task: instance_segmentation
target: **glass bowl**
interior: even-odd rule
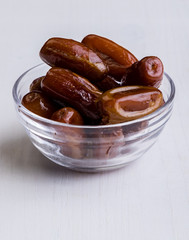
[[[34,146],[44,155],[49,159],[58,164],[71,169],[86,172],[94,172],[108,170],[121,167],[139,158],[154,144],[169,118],[171,114],[173,105],[173,101],[175,93],[175,87],[173,82],[169,76],[165,73],[160,89],[163,93],[165,104],[153,113],[139,119],[128,122],[113,125],[95,126],[79,126],[64,124],[40,117],[26,109],[21,103],[22,98],[29,90],[29,86],[34,79],[45,75],[49,68],[50,67],[44,64],[40,64],[30,69],[20,76],[18,80],[15,83],[13,89],[13,96],[18,116]]]

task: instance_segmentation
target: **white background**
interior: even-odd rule
[[[189,0],[183,0],[127,0],[97,0],[93,1],[63,0],[49,0],[35,1],[8,0],[1,2],[0,13],[0,117],[0,240],[63,240],[85,240],[117,239],[138,240],[189,240],[189,126]],[[11,94],[12,87],[16,79],[27,69],[41,62],[38,53],[43,43],[50,37],[57,36],[79,40],[89,33],[95,33],[109,38],[123,45],[136,55],[139,59],[147,55],[158,55],[162,60],[166,70],[175,82],[177,90],[173,114],[158,141],[142,158],[125,168],[105,173],[95,174],[85,174],[69,171],[50,162],[37,151],[30,142],[17,119]]]

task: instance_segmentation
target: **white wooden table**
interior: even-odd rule
[[[189,0],[160,0],[156,1],[140,0],[126,1],[122,0],[70,1],[46,0],[36,1],[8,0],[1,3],[0,12],[0,27],[1,31],[0,44],[0,76],[1,80],[0,99],[0,240],[70,240],[74,239],[81,240],[113,240],[117,239],[138,240],[189,240],[189,234],[189,71]],[[139,58],[148,55],[158,55],[164,63],[165,69],[175,81],[176,87],[176,96],[173,115],[156,144],[139,160],[125,168],[115,171],[97,174],[83,174],[70,171],[51,163],[36,150],[30,142],[17,119],[11,94],[13,84],[19,75],[29,68],[41,62],[38,53],[41,46],[49,37],[58,36],[80,40],[89,33],[94,33],[108,37],[129,49]]]

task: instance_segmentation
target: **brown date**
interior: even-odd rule
[[[102,95],[101,91],[92,84],[86,79],[68,70],[61,68],[51,68],[47,73],[45,77],[41,83],[42,90],[47,94],[55,99],[66,103],[74,108],[80,112],[85,117],[95,121],[100,119],[97,103],[98,98]]]
[[[163,103],[163,97],[161,91],[156,88],[152,87],[138,86],[129,86],[117,88],[107,91],[101,95],[99,102],[99,106],[101,110],[103,118],[103,124],[114,124],[128,121],[137,119],[151,113],[160,107]]]
[[[94,159],[95,158],[101,160],[107,161],[107,159],[110,159],[115,157],[118,156],[124,144],[124,137],[121,127],[113,129],[106,128],[102,128],[96,129],[96,136],[93,136],[96,138],[96,142],[97,146],[101,146],[99,147],[100,148],[96,147],[96,152],[92,151]],[[87,147],[88,151],[89,156],[90,154],[90,149],[94,150],[94,142],[90,143],[89,141],[89,146]]]
[[[57,126],[55,127],[56,137],[63,139],[65,140],[61,142],[62,143],[57,142],[57,145],[59,145],[61,154],[62,154],[68,157],[74,158],[78,158],[78,159],[82,158],[84,154],[84,150],[82,146],[82,139],[84,134],[82,129],[78,128],[69,128],[65,126]],[[83,120],[79,112],[74,109],[70,107],[65,107],[61,109],[60,109],[54,113],[53,114],[51,118],[52,120],[64,123],[75,125],[83,125]]]
[[[109,75],[107,75],[104,79],[96,83],[96,86],[102,91],[106,91],[114,88],[121,87],[121,82],[117,80],[113,77]]]
[[[108,75],[114,78],[119,81],[121,80],[123,76],[126,72],[126,68],[127,68],[126,66],[122,65],[114,60],[108,56],[104,55],[103,53],[97,52],[100,58],[103,59],[103,60],[106,64],[108,68],[107,76]]]
[[[40,77],[36,79],[31,83],[30,88],[30,92],[34,91],[37,92],[35,91],[39,92],[43,92],[41,87],[41,83],[45,76],[41,77]],[[51,99],[56,106],[57,104],[57,109],[59,109],[65,107],[66,107],[65,103],[59,101],[54,99]]]
[[[76,125],[83,125],[83,120],[81,116],[78,111],[77,111],[74,109],[70,107],[65,107],[61,109],[60,109],[53,113],[53,115],[51,117],[52,120],[64,123]]]
[[[35,91],[42,91],[41,88],[41,82],[44,77],[45,76],[41,77],[40,77],[36,79],[31,83],[30,88],[30,92]]]
[[[132,85],[139,85],[148,86],[159,87],[163,78],[164,67],[161,61],[158,57],[152,56],[148,56],[150,57],[146,57],[139,61],[134,63],[131,67],[126,69],[126,74],[123,76],[121,85],[123,86]]]
[[[85,154],[85,150],[83,147],[83,143],[82,143],[84,136],[84,132],[82,129],[74,128],[70,128],[66,126],[62,126],[60,127],[56,127],[55,133],[56,131],[56,138],[58,134],[58,138],[62,140],[59,142],[57,142],[57,145],[59,145],[59,150],[61,154],[67,157],[76,159],[80,159],[84,158]]]
[[[133,63],[137,61],[137,58],[130,52],[126,49],[114,42],[108,39],[94,34],[89,34],[91,35],[87,35],[82,41],[82,43],[91,49],[95,51],[99,54],[100,54],[100,57],[105,60],[105,61],[110,68],[112,68],[115,66],[114,65],[118,67],[119,65],[117,64],[119,64],[125,67],[130,67]]]
[[[50,99],[46,97],[43,93],[35,91],[34,91],[25,95],[22,100],[22,105],[29,110],[34,113],[42,117],[46,118],[50,118],[51,116],[57,109],[56,107]]]
[[[146,57],[139,61],[134,63],[131,67],[127,68],[126,67],[123,71],[121,70],[116,76],[116,69],[114,69],[115,71],[114,75],[115,77],[108,75],[102,80],[97,83],[96,84],[99,89],[103,91],[106,91],[116,87],[133,85],[150,86],[159,87],[163,78],[164,67],[160,59],[156,57],[152,56],[148,57]],[[120,75],[118,74],[121,73]]]
[[[92,50],[87,47],[81,43],[74,40],[61,38],[51,38],[43,46],[40,51],[40,56],[44,62],[48,64],[53,67],[59,67],[66,68],[76,73],[89,79],[90,80],[95,82],[104,77],[107,71],[107,67],[101,58]]]

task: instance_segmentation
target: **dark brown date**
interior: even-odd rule
[[[100,58],[103,59],[103,60],[106,64],[108,66],[108,70],[107,75],[112,77],[119,81],[121,80],[123,76],[126,72],[126,68],[127,68],[126,66],[122,65],[114,60],[108,56],[104,55],[103,53],[97,52]]]
[[[107,159],[110,159],[115,157],[118,156],[121,151],[122,147],[124,144],[124,136],[121,128],[117,128],[113,130],[108,128],[100,128],[96,130],[96,136],[94,136],[96,139],[97,146],[100,146],[99,148],[97,147],[95,152],[93,152],[93,157],[100,160],[104,160],[107,161]],[[89,146],[92,145],[89,143],[89,145],[88,149],[92,148],[93,150],[94,146],[94,142],[93,141],[93,146]]]
[[[34,113],[42,117],[47,118],[51,118],[52,114],[58,109],[56,107],[50,99],[46,97],[43,93],[35,91],[34,91],[25,95],[22,100],[22,105],[29,110]]]
[[[40,77],[36,79],[31,83],[30,88],[30,92],[35,91],[42,91],[41,88],[41,82],[44,77],[45,76],[41,77]]]
[[[82,139],[84,135],[83,130],[80,128],[69,128],[65,126],[57,126],[55,127],[56,137],[63,139],[64,140],[60,142],[62,143],[57,142],[57,145],[59,145],[61,154],[62,154],[68,157],[75,158],[79,159],[83,157],[84,153],[84,150],[82,146]],[[61,109],[60,109],[54,113],[53,114],[51,118],[52,120],[64,123],[75,125],[83,125],[83,120],[81,116],[78,111],[70,107],[65,107]]]
[[[73,128],[71,129],[66,126],[66,127],[57,128],[57,129],[56,133],[62,136],[62,141],[56,144],[59,145],[59,150],[61,154],[67,157],[76,159],[80,159],[84,158],[86,150],[83,148],[83,143],[82,143],[84,135],[82,129]]]
[[[62,125],[58,125],[55,121],[54,123],[56,123],[51,126],[54,128],[54,132],[56,141],[56,143],[59,147],[59,152],[63,155],[70,158],[80,159],[84,157],[85,153],[85,149],[83,147],[83,139],[85,136],[85,134],[82,128],[75,126],[74,127],[70,126],[70,127]],[[67,123],[71,125],[70,121],[67,119],[69,118],[68,115],[65,122],[65,117],[62,117],[62,114],[58,113],[59,117],[55,116],[50,119],[63,123]],[[77,124],[78,122],[80,126],[81,124],[82,123],[77,121]],[[74,124],[76,124],[75,121]]]
[[[52,116],[51,117],[52,120],[64,123],[76,125],[83,125],[83,120],[81,116],[78,111],[77,111],[74,109],[70,107],[64,107],[64,108],[57,110],[59,111],[54,112]]]
[[[97,52],[98,53],[100,53],[100,57],[105,60],[105,61],[110,68],[114,68],[114,63],[118,68],[118,64],[119,64],[125,67],[130,67],[133,63],[137,61],[137,58],[130,52],[126,49],[112,41],[108,39],[97,35],[91,34],[89,35],[87,35],[82,41],[82,43],[91,49]]]
[[[121,82],[116,80],[115,78],[109,75],[102,80],[96,83],[96,86],[102,91],[106,91],[114,88],[121,87]]]
[[[164,67],[161,61],[158,57],[152,56],[148,56],[150,57],[146,57],[139,61],[134,63],[130,68],[126,69],[126,74],[123,76],[122,81],[122,86],[133,85],[137,85],[150,86],[159,87],[163,78]]]
[[[104,77],[107,72],[107,67],[101,58],[92,50],[87,47],[81,43],[70,39],[58,38],[51,38],[45,43],[40,52],[40,56],[44,62],[48,64],[53,67],[59,67],[66,68],[76,73],[89,79],[90,80],[95,82]]]
[[[137,119],[151,113],[160,107],[163,103],[163,97],[161,91],[156,88],[152,87],[138,86],[129,86],[117,88],[107,91],[100,96],[99,106],[102,112],[103,120],[103,124],[114,124],[128,121]]]
[[[68,70],[61,68],[51,68],[48,72],[44,78],[41,83],[42,90],[47,94],[55,99],[66,103],[74,108],[80,112],[85,117],[96,121],[100,119],[97,103],[98,98],[102,95],[101,91],[92,84],[86,79]]]

